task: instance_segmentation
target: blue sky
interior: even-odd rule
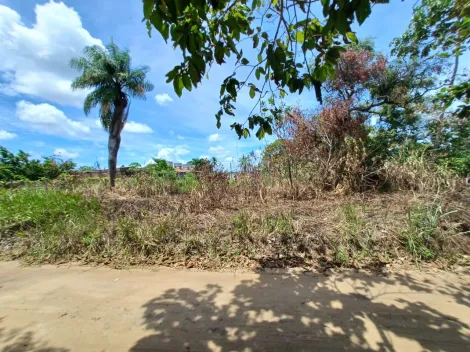
[[[13,151],[22,150],[37,158],[54,154],[73,159],[80,165],[91,165],[98,161],[104,167],[107,163],[107,136],[98,123],[96,110],[86,117],[81,106],[86,92],[69,90],[70,81],[78,74],[67,66],[71,57],[80,56],[84,46],[109,42],[111,36],[117,44],[130,50],[134,65],[148,65],[151,69],[148,79],[155,85],[154,91],[148,94],[146,101],[132,101],[129,121],[124,130],[117,164],[126,165],[135,161],[143,164],[153,157],[160,157],[168,160],[184,162],[196,157],[215,156],[226,165],[252,150],[259,151],[270,140],[258,141],[255,137],[240,140],[229,127],[233,120],[230,116],[224,116],[221,129],[216,128],[214,115],[218,109],[219,91],[222,80],[233,71],[233,65],[213,66],[207,79],[196,90],[184,92],[180,99],[174,94],[172,84],[165,84],[165,75],[181,58],[180,53],[164,42],[156,32],[150,39],[142,19],[141,1],[136,0],[69,0],[64,2],[25,0],[0,0],[0,144]],[[355,28],[358,38],[373,37],[378,50],[388,54],[390,41],[404,32],[411,18],[413,1],[392,0],[389,5],[376,5],[371,15],[362,26]],[[254,103],[246,91],[237,101],[237,120],[245,120]],[[314,93],[307,91],[300,95],[287,96],[287,103],[316,107]]]

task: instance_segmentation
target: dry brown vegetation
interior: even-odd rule
[[[90,263],[103,263],[115,266],[160,264],[172,266],[212,269],[231,268],[273,268],[299,266],[324,268],[331,266],[364,267],[431,262],[444,266],[466,262],[470,253],[470,191],[463,184],[439,193],[424,190],[419,192],[406,190],[389,193],[366,192],[362,193],[342,194],[341,189],[331,192],[324,192],[314,200],[311,196],[293,199],[290,191],[260,180],[261,174],[242,174],[235,182],[229,182],[228,175],[221,172],[209,172],[200,176],[198,186],[184,193],[177,193],[174,188],[144,175],[119,179],[115,189],[110,190],[105,180],[69,180],[44,189],[36,187],[2,191],[2,198],[11,200],[10,209],[17,209],[37,203],[42,210],[3,215],[0,219],[2,257],[7,258],[22,258],[30,262],[60,262],[66,260],[77,260]],[[73,204],[67,205],[70,197],[76,197]]]

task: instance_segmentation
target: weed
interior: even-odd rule
[[[362,214],[364,209],[356,205],[350,204],[345,204],[342,208],[343,222],[342,220],[341,231],[345,242],[349,248],[353,251],[359,250],[363,252],[367,252],[370,248],[370,242],[371,238],[367,229],[367,223],[364,218]]]
[[[278,214],[270,214],[266,215],[265,220],[265,226],[267,234],[272,233],[279,234],[283,236],[288,237],[292,235],[294,231],[292,215],[288,213],[282,213]]]
[[[415,261],[427,260],[431,260],[436,258],[442,245],[443,240],[446,234],[439,226],[442,218],[454,212],[443,213],[442,205],[433,201],[431,204],[414,206],[408,209],[407,228],[403,230],[401,237],[401,241],[413,257]]]
[[[245,212],[242,211],[233,217],[233,239],[234,239],[244,244],[247,240],[251,240],[250,222],[249,213]]]
[[[342,247],[339,247],[336,249],[334,261],[338,264],[341,265],[345,265],[349,263],[349,257],[348,257],[346,249]]]

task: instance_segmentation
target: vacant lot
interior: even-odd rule
[[[325,193],[315,198],[295,199],[281,192],[275,193],[274,188],[258,190],[239,179],[235,182],[215,180],[197,182],[189,187],[183,180],[172,186],[159,180],[145,179],[144,175],[120,179],[114,191],[108,188],[105,179],[70,180],[0,191],[0,242],[1,254],[4,259],[19,259],[33,263],[54,263],[66,261],[78,261],[109,264],[118,267],[133,265],[162,265],[215,269],[241,267],[253,268],[306,266],[323,268],[333,266],[358,267],[377,267],[428,262],[445,267],[458,263],[467,264],[470,251],[470,191],[466,185],[440,192],[426,192],[398,191],[386,193],[368,192],[347,195],[337,191]]]

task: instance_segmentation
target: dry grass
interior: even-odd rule
[[[216,269],[234,267],[278,267],[301,266],[314,267],[345,266],[350,267],[379,266],[398,261],[412,262],[433,261],[449,265],[470,252],[470,239],[468,233],[470,225],[470,193],[468,189],[459,192],[435,193],[413,193],[409,191],[384,194],[372,193],[345,195],[327,193],[320,199],[295,201],[280,197],[260,196],[254,192],[259,186],[255,183],[244,189],[238,184],[230,184],[220,174],[207,181],[201,180],[201,186],[183,194],[176,192],[157,193],[153,183],[128,186],[136,180],[121,179],[114,190],[110,191],[102,181],[74,186],[56,191],[32,189],[3,190],[0,217],[0,249],[3,257],[23,259],[30,262],[53,262],[71,260],[110,264],[116,266],[157,264]],[[53,202],[49,201],[52,193],[57,199]],[[48,221],[52,213],[56,222]],[[49,213],[44,215],[45,203]],[[64,202],[72,196],[74,201]]]

